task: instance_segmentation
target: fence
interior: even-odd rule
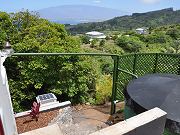
[[[176,74],[180,75],[180,55],[176,54],[171,54],[151,53],[142,53],[140,54],[132,54],[121,56],[118,57],[118,69],[116,73],[117,74],[115,82],[115,89],[113,92],[111,114],[115,113],[116,109],[116,103],[120,101],[124,100],[124,98],[123,91],[129,82],[130,81],[135,78],[136,78],[145,74],[160,73],[165,73]]]
[[[68,99],[77,100],[77,102],[87,95],[94,96],[95,88],[95,81],[96,75],[98,76],[97,72],[94,72],[94,67],[99,66],[96,62],[102,58],[105,57],[104,61],[110,60],[111,65],[118,57],[118,55],[114,54],[85,53],[15,53],[12,57],[7,60],[5,64],[7,71],[11,92],[15,104],[16,100],[17,102],[14,106],[15,113],[26,110],[26,108],[30,106],[30,103],[34,100],[37,95],[45,93],[51,91],[58,95],[59,100],[63,101]],[[109,72],[111,68],[107,68],[109,74]],[[92,59],[89,57],[95,57]],[[115,68],[113,71],[117,71]],[[101,72],[99,69],[98,73]],[[102,67],[97,67],[100,69]]]
[[[113,61],[114,61],[113,74],[113,80],[112,97],[111,114],[115,113],[116,111],[116,103],[124,100],[124,97],[123,90],[132,79],[136,78],[145,74],[158,73],[163,73],[180,74],[180,55],[176,54],[171,54],[151,53],[131,54],[127,55],[119,56],[115,54],[109,54],[89,53],[15,53],[13,57],[19,58],[20,61],[26,61],[26,57],[39,57],[43,58],[50,57],[46,60],[48,61],[52,57],[66,57],[68,56],[67,60],[74,60],[74,58],[81,56],[87,56],[96,57],[94,56],[103,57],[112,57]],[[45,67],[37,67],[44,70]],[[41,70],[38,71],[40,72],[36,72],[36,74],[40,74]],[[11,67],[15,65],[7,65]],[[34,71],[32,69],[32,75]],[[53,62],[52,65],[54,64]]]

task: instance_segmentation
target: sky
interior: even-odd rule
[[[41,9],[51,7],[62,5],[92,5],[97,6],[110,8],[114,9],[118,9],[118,10],[130,13],[144,12],[157,10],[167,8],[172,7],[176,10],[180,9],[180,0],[0,0],[0,11],[11,12],[15,12],[19,11],[23,9],[27,9],[31,11],[35,11]]]

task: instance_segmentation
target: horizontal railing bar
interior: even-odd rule
[[[130,75],[131,75],[137,79],[138,77],[138,76],[125,70],[118,68],[119,71],[126,73]]]
[[[120,58],[129,56],[133,56],[135,54],[131,54],[121,55],[115,54],[101,53],[14,53],[13,56],[30,56],[34,55],[36,56],[40,56],[51,55],[49,56],[58,55],[63,55],[61,56],[66,55],[77,55],[81,56],[79,55],[90,56],[120,56]],[[180,54],[176,54],[164,53],[158,53],[160,55],[165,55],[176,56],[180,56]],[[155,53],[135,53],[138,55],[152,55],[157,54]]]
[[[157,53],[160,55],[164,55],[175,56],[179,56],[180,58],[180,54],[177,54],[173,53],[175,54],[171,53]]]
[[[72,56],[120,56],[116,54],[99,53],[15,53],[11,56],[59,56],[57,55],[62,56],[69,56],[67,55]]]
[[[132,53],[130,54],[120,55],[120,59],[122,57],[134,56],[135,54],[140,55],[155,55],[157,53]]]
[[[134,56],[134,54],[141,55],[153,55],[158,54],[159,55],[163,55],[176,56],[180,56],[180,54],[170,53],[134,53],[130,54],[126,54],[119,57],[121,58],[121,57]]]

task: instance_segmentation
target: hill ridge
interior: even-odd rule
[[[39,10],[38,11],[41,17],[49,20],[52,21],[62,22],[63,21],[77,21],[81,22],[81,21],[85,20],[85,22],[102,21],[110,19],[117,16],[121,16],[126,14],[125,12],[115,9],[108,8],[104,7],[95,6],[87,5],[61,5],[63,6],[59,6],[47,8]]]
[[[106,21],[93,23],[86,23],[80,24],[73,26],[68,26],[67,29],[69,32],[74,33],[83,33],[94,30],[98,31],[111,30],[109,31],[118,30],[128,30],[135,29],[139,27],[158,27],[158,26],[174,24],[180,23],[180,10],[175,10],[174,12],[173,8],[167,8],[165,9],[157,10],[144,13],[134,13],[131,15],[127,15],[119,17],[116,17],[112,19]]]

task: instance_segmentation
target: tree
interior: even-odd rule
[[[11,16],[12,22],[16,29],[20,32],[21,32],[26,29],[36,25],[36,24],[40,23],[40,21],[44,20],[42,19],[43,20],[39,19],[39,16],[37,12],[30,12],[27,10],[25,11],[21,11],[16,13],[12,13]]]
[[[175,50],[174,53],[179,53],[180,47],[180,39],[176,40],[175,39],[171,45],[171,47]]]
[[[104,47],[105,43],[105,40],[101,40],[99,44],[100,47]]]
[[[68,56],[21,56],[17,57],[13,57],[7,60],[5,64],[7,68],[7,70],[14,109],[17,112],[29,109],[28,106],[30,107],[32,102],[37,95],[51,92],[55,94],[61,101],[68,100],[72,101],[74,103],[78,102],[83,102],[87,101],[91,94],[90,90],[95,90],[94,87],[95,83],[96,73],[88,57]],[[32,53],[49,52],[81,52],[80,44],[80,40],[74,37],[69,36],[66,31],[63,25],[53,23],[43,20],[37,17],[36,20],[33,15],[29,14],[25,17],[26,13],[18,13],[13,15],[14,17],[7,16],[7,18],[11,23],[17,15],[19,17],[15,19],[19,22],[12,24],[13,24],[13,27],[18,28],[16,32],[18,38],[11,38],[15,40],[12,41],[15,52]],[[27,19],[32,18],[32,21],[28,22],[27,23]],[[6,28],[4,32],[7,32]]]
[[[93,39],[91,42],[91,46],[90,44],[91,48],[94,48],[96,44],[98,41],[97,39]]]
[[[84,35],[80,37],[82,41],[82,43],[87,44],[91,43],[90,42],[90,38],[87,36]]]
[[[176,39],[180,38],[180,30],[175,28],[171,28],[173,29],[169,29],[166,33],[168,35],[173,39],[178,40]]]
[[[123,49],[124,50],[130,53],[134,53],[139,52],[144,45],[143,42],[140,41],[139,38],[131,36],[130,37],[124,36],[119,37],[116,41],[116,45],[117,45]]]
[[[144,39],[145,41],[146,42],[150,44],[158,43],[162,44],[165,43],[170,42],[171,38],[169,36],[162,32],[158,32],[156,33],[150,34],[144,37],[146,38]]]
[[[0,44],[2,44],[6,41],[8,41],[6,40],[12,41],[11,38],[15,35],[16,35],[15,31],[16,32],[11,20],[10,15],[4,12],[0,12]]]

